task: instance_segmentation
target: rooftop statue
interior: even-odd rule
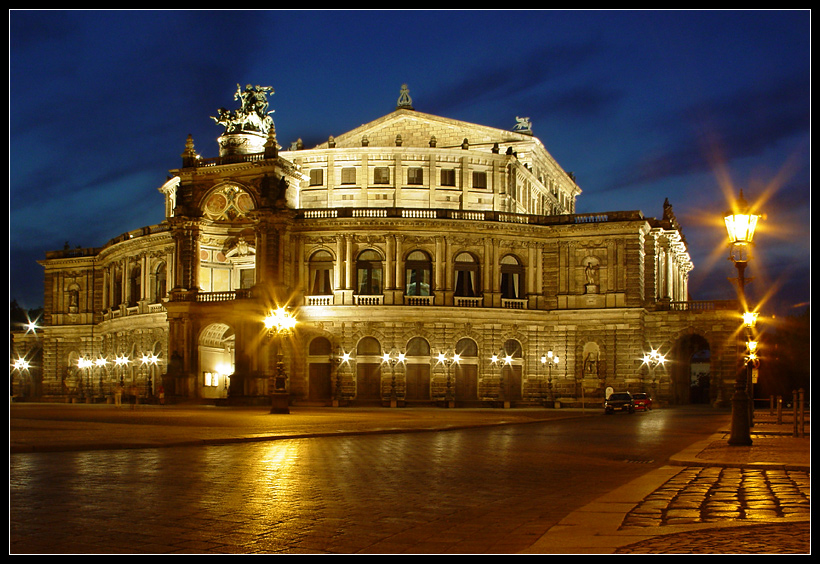
[[[216,123],[225,126],[225,133],[253,132],[262,134],[266,134],[274,123],[270,115],[273,111],[268,111],[267,95],[274,92],[272,87],[253,86],[248,84],[243,91],[238,83],[234,99],[241,101],[241,107],[233,112],[222,108],[218,109],[218,117],[212,117]]]
[[[513,128],[513,131],[520,132],[518,133],[532,134],[532,130],[530,121],[530,117],[520,117],[516,116],[516,124]]]

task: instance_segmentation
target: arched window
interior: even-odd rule
[[[124,302],[123,297],[123,274],[122,267],[118,265],[112,269],[112,294],[110,304],[113,307],[119,307]]]
[[[510,339],[504,342],[503,348],[503,352],[510,357],[514,361],[520,361],[522,358],[522,349],[521,345],[516,339]]]
[[[325,356],[329,357],[331,353],[331,346],[330,342],[327,338],[323,337],[317,337],[310,342],[309,347],[309,355],[314,356]]]
[[[478,296],[480,291],[479,284],[479,264],[475,257],[469,253],[464,252],[459,254],[455,258],[455,295],[461,297],[474,297]]]
[[[155,279],[153,303],[159,303],[166,297],[167,293],[166,262],[160,262],[155,269]]]
[[[501,261],[501,285],[500,287],[501,297],[505,299],[521,299],[523,295],[523,288],[524,270],[518,259],[511,255],[505,255]]]
[[[308,290],[310,295],[330,295],[334,292],[332,286],[333,280],[332,276],[333,268],[333,256],[327,251],[321,250],[316,252],[310,257],[309,264],[309,286]]]
[[[142,286],[141,281],[141,270],[140,266],[135,266],[130,270],[128,305],[131,307],[135,306],[141,298],[141,290]]]
[[[419,337],[415,337],[408,341],[406,355],[408,357],[430,357],[430,345],[426,339]]]
[[[357,268],[357,290],[359,295],[377,295],[382,294],[383,283],[382,270],[382,259],[378,252],[374,250],[366,250],[358,255],[356,266]]]
[[[405,281],[406,283],[405,294],[409,296],[431,296],[432,266],[430,258],[425,252],[416,250],[409,254],[405,263],[406,274]]]
[[[462,358],[473,358],[478,356],[478,349],[476,343],[473,339],[467,338],[463,338],[458,341],[456,348],[456,353]]]

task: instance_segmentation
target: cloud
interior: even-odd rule
[[[650,126],[665,142],[648,148],[648,154],[637,162],[615,173],[609,184],[601,188],[602,191],[612,191],[676,177],[714,172],[717,161],[726,162],[760,156],[763,152],[782,143],[792,143],[801,138],[807,140],[810,131],[809,100],[810,85],[808,76],[801,75],[751,86],[746,85],[721,98],[700,101],[685,107]]]
[[[455,74],[455,79],[428,96],[433,101],[428,112],[443,115],[453,114],[466,107],[487,103],[508,105],[515,104],[518,99],[529,96],[534,90],[549,85],[556,86],[570,75],[578,73],[585,64],[594,60],[601,52],[601,45],[594,41],[563,44],[543,44],[529,51],[494,59]]]

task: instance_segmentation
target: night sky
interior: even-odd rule
[[[757,245],[746,275],[754,278],[747,291],[767,314],[795,314],[810,301],[810,11],[9,11],[10,298],[28,309],[43,305],[43,268],[36,263],[49,251],[69,247],[98,247],[124,232],[163,221],[163,198],[157,189],[180,163],[187,135],[192,133],[197,152],[206,158],[217,156],[220,129],[211,118],[219,108],[236,109],[236,84],[271,86],[276,91],[269,99],[279,143],[285,147],[300,137],[308,148],[392,112],[404,82],[418,111],[509,130],[518,116],[530,118],[535,135],[565,170],[574,173],[583,192],[577,202],[577,213],[640,209],[646,217],[660,217],[667,197],[683,229],[695,267],[689,282],[692,300],[736,298],[722,217],[739,191],[766,216],[755,237]]]

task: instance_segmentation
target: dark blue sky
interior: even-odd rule
[[[734,299],[722,215],[740,189],[768,215],[758,232],[749,290],[754,300],[765,300],[767,313],[787,314],[810,300],[810,11],[16,11],[9,12],[10,42],[10,297],[29,309],[43,304],[43,273],[36,261],[62,245],[95,247],[129,230],[162,221],[164,201],[157,189],[179,165],[187,134],[192,134],[199,154],[216,157],[219,128],[210,118],[220,106],[235,110],[235,85],[256,84],[274,87],[269,100],[280,145],[302,138],[308,147],[393,111],[404,82],[418,111],[511,130],[518,115],[530,117],[534,132],[563,168],[574,173],[583,192],[577,204],[578,213],[640,209],[647,217],[659,217],[667,197],[682,225],[695,266],[689,285],[692,299]]]

